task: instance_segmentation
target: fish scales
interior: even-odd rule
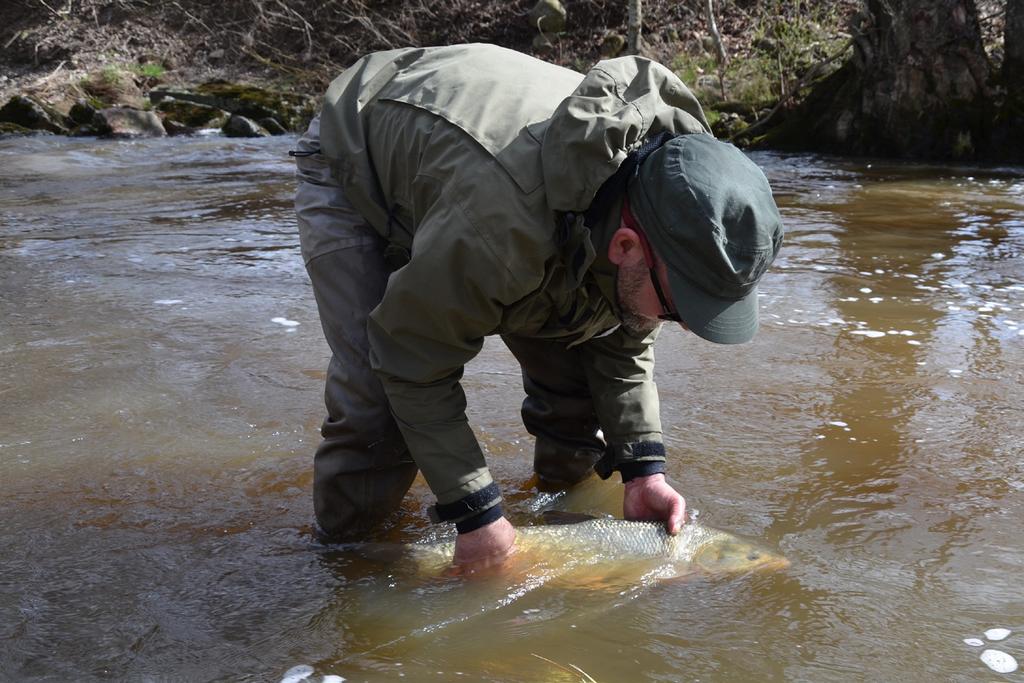
[[[723,531],[693,522],[684,525],[677,535],[669,535],[661,523],[601,518],[569,524],[527,526],[517,527],[516,551],[568,564],[587,564],[645,559],[663,559],[678,566],[681,571],[700,570],[713,574],[742,573],[762,569],[781,569],[790,565],[785,558],[761,546]],[[454,551],[454,542],[416,545],[412,549],[422,563],[450,562]]]

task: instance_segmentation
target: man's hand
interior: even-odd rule
[[[684,523],[685,511],[685,499],[666,482],[664,474],[658,474],[636,478],[626,483],[623,506],[624,518],[630,520],[639,520],[662,521],[666,523],[668,533],[674,535],[678,533]]]
[[[473,531],[457,535],[453,563],[460,574],[467,574],[503,564],[512,551],[516,535],[515,528],[503,516],[493,522]]]

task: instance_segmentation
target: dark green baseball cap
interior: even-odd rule
[[[666,264],[674,306],[687,327],[706,340],[727,345],[751,341],[758,327],[757,283],[773,261],[782,243],[783,224],[767,180],[760,168],[734,146],[717,140],[709,134],[695,133],[672,138],[643,161],[627,188],[630,207],[658,257]]]

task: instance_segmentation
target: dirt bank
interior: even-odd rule
[[[370,3],[359,0],[324,3],[311,0],[227,0],[218,3],[190,0],[155,3],[150,0],[9,0],[0,7],[0,102],[16,93],[29,94],[65,110],[77,99],[88,95],[88,84],[112,85],[112,98],[130,102],[155,85],[191,84],[219,78],[296,91],[319,92],[332,77],[365,52],[404,46],[480,41],[496,43],[578,69],[586,69],[626,35],[626,2],[619,0],[566,1],[567,21],[564,30],[543,39],[528,17],[537,0],[498,2],[446,0],[436,2],[392,0]],[[711,96],[720,91],[721,99],[743,99],[741,81],[757,79],[756,102],[746,103],[751,111],[768,105],[819,55],[821,45],[842,39],[844,23],[856,4],[855,0],[825,3],[756,2],[752,0],[716,1],[716,20],[730,62],[724,89],[713,76],[703,81]],[[699,77],[719,72],[702,4],[647,0],[643,4],[644,53],[676,69],[692,86]],[[742,66],[756,59],[757,68]],[[799,36],[791,28],[806,29]]]

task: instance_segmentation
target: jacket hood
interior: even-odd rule
[[[603,183],[611,177],[630,151],[650,135],[666,130],[676,133],[710,133],[710,127],[696,98],[674,73],[653,61],[639,57],[631,56],[602,61],[590,70],[574,91],[557,106],[547,126],[542,143],[542,161],[545,190],[549,207],[553,210],[579,212],[587,208]]]

